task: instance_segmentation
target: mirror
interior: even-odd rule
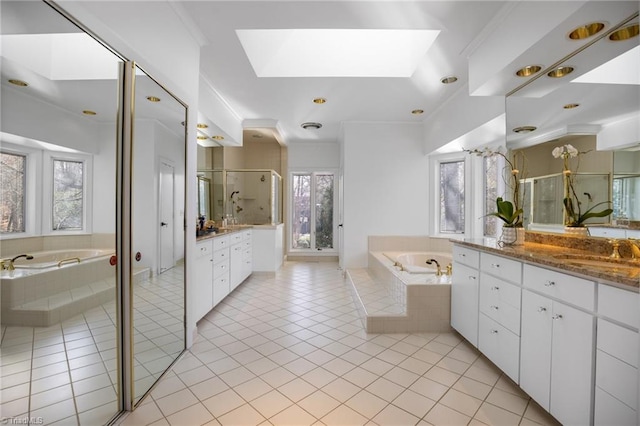
[[[185,128],[181,123],[185,122],[187,114],[186,107],[163,87],[137,67],[135,79],[135,93],[132,182],[132,250],[134,254],[131,265],[133,273],[132,286],[133,295],[132,308],[134,404],[140,400],[185,348],[185,272],[184,268],[185,250],[184,214],[185,206]]]
[[[199,217],[211,218],[211,180],[207,178],[202,176],[198,176],[198,209],[197,209]]]
[[[634,151],[619,151],[614,153],[613,182],[612,188],[614,204],[613,202],[614,215],[619,222],[630,221],[640,221],[640,150]]]
[[[637,12],[614,25],[609,25],[591,40],[584,41],[575,52],[556,65],[574,68],[574,72],[562,78],[552,78],[546,75],[551,69],[543,69],[506,98],[507,147],[511,149],[525,149],[537,152],[527,156],[532,172],[528,174],[532,197],[528,202],[531,206],[530,222],[544,227],[550,224],[562,228],[562,195],[558,196],[558,176],[562,171],[562,161],[552,157],[551,152],[554,147],[569,143],[577,147],[579,151],[591,151],[581,159],[580,172],[585,174],[580,180],[581,203],[587,205],[606,200],[611,200],[614,212],[605,222],[618,219],[639,220],[638,216],[638,176],[640,172],[640,162],[634,157],[635,152],[619,151],[640,144],[636,131],[618,131],[627,123],[632,130],[640,120],[640,84],[637,74],[640,51],[638,35],[621,41],[609,36],[618,28],[628,28],[634,25],[637,33],[638,16]],[[513,130],[523,126],[535,126],[535,130],[528,133]],[[587,223],[599,223],[593,220]]]
[[[16,266],[16,271],[0,271],[2,309],[0,369],[3,373],[0,403],[3,420],[43,419],[48,424],[107,424],[119,411],[121,364],[117,336],[120,323],[116,307],[116,267],[109,263],[115,253],[116,217],[116,168],[119,64],[121,59],[49,5],[40,1],[1,1],[1,120],[2,190],[16,190],[10,197],[6,191],[0,198],[1,245],[2,258],[28,252],[34,258]],[[12,184],[5,180],[9,158],[21,160],[12,166]],[[18,288],[25,296],[16,298]]]

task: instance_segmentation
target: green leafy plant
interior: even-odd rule
[[[587,152],[580,152],[569,143],[560,147],[556,147],[552,152],[553,158],[563,158],[563,177],[564,195],[563,202],[565,213],[565,226],[572,227],[583,227],[585,221],[591,218],[599,218],[609,216],[613,211],[610,207],[600,211],[594,211],[595,207],[612,203],[609,201],[602,201],[590,207],[582,214],[581,203],[576,193],[574,184],[575,176],[570,167],[569,161],[572,157],[578,160],[580,155]]]
[[[498,197],[496,200],[497,211],[488,214],[487,216],[494,216],[500,219],[504,222],[506,227],[522,227],[522,221],[521,216],[523,212],[522,208],[515,209],[513,203],[507,200],[503,200],[503,197]]]

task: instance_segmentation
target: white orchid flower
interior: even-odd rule
[[[553,149],[552,154],[554,158],[560,158],[564,152],[564,151],[563,147],[557,147]]]
[[[570,144],[566,144],[568,145],[565,145],[565,149],[569,156],[573,158],[578,156],[579,153],[577,149],[571,145]]]

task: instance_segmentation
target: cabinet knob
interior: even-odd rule
[[[471,280],[476,280],[476,277],[474,276],[469,275],[471,276],[467,277]]]
[[[556,314],[552,316],[553,321],[554,320],[558,320],[563,318],[564,317],[560,314]]]
[[[466,257],[466,254],[462,253],[458,254],[461,256],[459,257]]]
[[[492,262],[491,267],[494,268],[499,268],[500,266],[500,264],[493,264]]]
[[[555,286],[555,282],[553,281],[549,281],[549,280],[544,283],[545,288],[546,287],[550,287]]]
[[[496,310],[496,312],[499,308],[498,306],[492,305],[491,304],[490,309]]]
[[[489,333],[494,334],[498,334],[498,330],[493,329],[489,331],[491,332]]]
[[[542,313],[542,312],[546,312],[547,309],[544,307],[539,307],[537,310],[537,312]]]
[[[490,289],[493,291],[498,291],[499,289],[499,287],[498,286],[494,286]]]

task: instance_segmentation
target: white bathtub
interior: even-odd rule
[[[437,271],[437,267],[435,263],[430,265],[425,262],[431,259],[435,259],[440,266],[443,273],[446,272],[446,268],[452,261],[451,255],[447,253],[437,252],[384,252],[385,256],[392,261],[404,271],[413,274],[435,274]]]
[[[106,256],[110,256],[115,254],[114,249],[68,249],[66,250],[56,250],[27,253],[33,256],[33,260],[28,260],[24,257],[16,260],[13,265],[17,269],[39,269],[56,268],[78,263]]]

